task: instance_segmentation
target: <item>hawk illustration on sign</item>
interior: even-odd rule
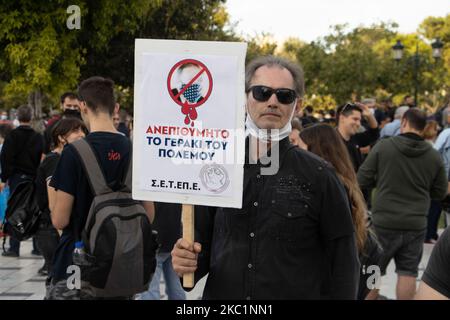
[[[213,82],[211,74],[207,67],[200,61],[192,59],[185,59],[175,64],[170,71],[167,80],[168,91],[171,97],[181,108],[182,115],[185,115],[184,123],[193,125],[198,116],[196,108],[200,106],[206,102],[211,94],[213,85]]]

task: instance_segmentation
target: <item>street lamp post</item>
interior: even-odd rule
[[[413,58],[414,60],[413,68],[414,90],[414,101],[416,107],[418,100],[419,78],[420,59],[419,50],[419,44],[417,40],[416,45],[416,50]],[[433,52],[432,53],[433,57],[437,60],[441,58],[442,54],[443,43],[442,43],[439,38],[435,40],[431,44]],[[393,56],[396,61],[402,60],[404,47],[400,40],[397,40],[397,43],[392,47],[393,51]]]

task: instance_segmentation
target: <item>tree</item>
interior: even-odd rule
[[[306,90],[309,95],[330,95],[340,104],[353,99],[376,95],[381,92],[387,97],[402,97],[413,92],[415,82],[414,77],[414,70],[416,43],[419,49],[419,68],[418,77],[420,102],[438,102],[436,92],[448,92],[448,78],[450,74],[447,64],[450,44],[446,40],[450,35],[447,18],[430,18],[422,24],[421,30],[426,37],[415,34],[398,34],[395,30],[398,26],[394,23],[382,23],[368,27],[357,27],[350,31],[346,25],[336,25],[330,34],[311,43],[305,43],[297,39],[289,39],[284,43],[281,54],[296,60],[303,65],[305,72]],[[431,55],[430,39],[438,36],[445,40],[445,47],[443,61],[435,62]],[[392,47],[396,40],[401,40],[405,47],[404,58],[400,61],[395,61],[392,57]]]
[[[261,33],[256,35],[252,37],[247,36],[247,40],[248,48],[247,46],[246,64],[250,61],[259,56],[270,55],[274,55],[277,48],[277,44],[269,34],[265,33]]]
[[[40,118],[42,103],[42,95],[43,91],[53,93],[61,90],[66,86],[74,86],[79,76],[79,64],[83,63],[82,49],[76,46],[76,33],[70,33],[66,26],[67,14],[63,5],[63,1],[53,1],[52,5],[44,1],[27,1],[23,0],[2,2],[0,6],[0,44],[4,49],[0,54],[0,74],[1,80],[6,82],[3,92],[5,102],[13,105],[15,101],[24,103],[28,99],[35,107],[36,116]]]
[[[144,38],[163,39],[224,41],[237,40],[231,27],[227,29],[229,22],[229,17],[224,6],[224,0],[193,0],[188,3],[184,0],[161,0],[149,10],[142,14],[132,29],[122,27],[109,41],[107,46],[98,47],[95,43],[88,42],[88,53],[86,58],[87,62],[82,68],[82,78],[100,74],[111,78],[124,87],[132,87],[134,80],[134,46],[135,38]]]
[[[194,0],[189,2],[180,0],[148,0],[118,1],[102,0],[90,1],[86,0],[77,2],[81,13],[81,30],[69,30],[65,24],[69,16],[66,10],[71,1],[56,0],[50,1],[17,0],[19,1],[3,1],[0,6],[0,45],[6,49],[0,53],[0,83],[5,83],[0,95],[5,104],[10,107],[26,101],[28,96],[39,117],[40,106],[45,98],[55,101],[62,92],[75,89],[80,79],[95,75],[99,75],[112,78],[117,84],[127,88],[132,86],[134,71],[134,41],[136,37],[153,38],[203,40],[235,40],[232,27],[227,28],[229,18],[224,6],[224,0]]]
[[[439,38],[444,44],[442,59],[435,64],[434,73],[429,75],[438,91],[440,91],[441,96],[447,96],[446,100],[450,100],[450,14],[448,14],[444,17],[428,17],[422,22],[419,28],[419,34],[423,35],[426,39],[431,40]]]

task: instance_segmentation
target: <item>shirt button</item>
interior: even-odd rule
[[[254,206],[257,207],[258,206],[258,202],[254,202]]]
[[[256,177],[259,179],[262,177],[258,174]]]
[[[287,213],[288,217],[292,217],[292,213],[288,213],[288,215]]]
[[[273,203],[271,204],[275,204],[276,201],[274,200],[270,201]]]
[[[248,296],[247,295],[246,300],[251,300],[251,298],[252,297]]]
[[[250,233],[250,237],[252,238],[256,235],[253,233],[254,232]]]
[[[304,208],[308,208],[308,207],[307,203],[305,206],[304,204]]]
[[[253,267],[252,264],[248,264],[248,268],[251,269]]]

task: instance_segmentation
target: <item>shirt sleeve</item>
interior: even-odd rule
[[[432,253],[426,269],[423,275],[422,280],[429,286],[440,293],[450,299],[450,232],[448,227],[441,236],[438,242],[435,246]]]
[[[11,143],[11,134],[6,137],[6,138],[4,142],[0,156],[1,166],[1,180],[6,183],[8,179],[11,174],[11,166],[13,159],[13,147]]]
[[[375,187],[378,162],[378,150],[382,145],[385,141],[381,141],[377,143],[368,155],[368,156],[359,169],[357,173],[357,178],[361,189],[370,189]]]
[[[329,172],[326,179],[323,179],[324,187],[322,190],[322,203],[320,213],[320,225],[321,235],[324,241],[331,240],[344,236],[353,235],[354,230],[348,197],[344,187],[332,169]]]
[[[76,195],[77,186],[79,179],[80,165],[81,165],[75,150],[69,145],[64,148],[59,161],[50,183],[50,186],[54,188],[65,192],[74,196]]]
[[[443,146],[447,139],[449,135],[450,131],[449,129],[446,129],[440,133],[434,145],[434,147],[436,150],[440,150]]]
[[[430,194],[431,199],[436,200],[440,200],[444,199],[447,194],[448,186],[448,178],[444,165],[440,159],[439,158],[440,162],[439,169],[437,174],[434,180],[432,188]]]
[[[349,300],[355,300],[357,296],[359,280],[360,264],[358,257],[356,246],[356,241],[354,235],[347,236],[327,242],[328,252],[330,252],[331,274],[331,278],[330,299]]]
[[[54,174],[58,164],[59,160],[59,156],[54,155],[50,157],[48,157],[46,158],[47,162],[45,168],[45,178],[47,182],[53,175]]]
[[[35,143],[35,151],[37,155],[39,155],[38,159],[41,160],[41,157],[44,152],[44,138],[42,134],[38,133],[37,136]]]
[[[320,213],[320,224],[321,236],[325,245],[330,258],[331,275],[333,280],[331,284],[330,295],[330,299],[356,299],[359,279],[359,262],[353,224],[348,198],[345,189],[334,172],[330,172],[327,179],[324,180],[326,184],[323,193],[322,207]]]
[[[386,125],[381,129],[380,134],[380,139],[384,137],[386,135],[387,127],[388,124]]]

